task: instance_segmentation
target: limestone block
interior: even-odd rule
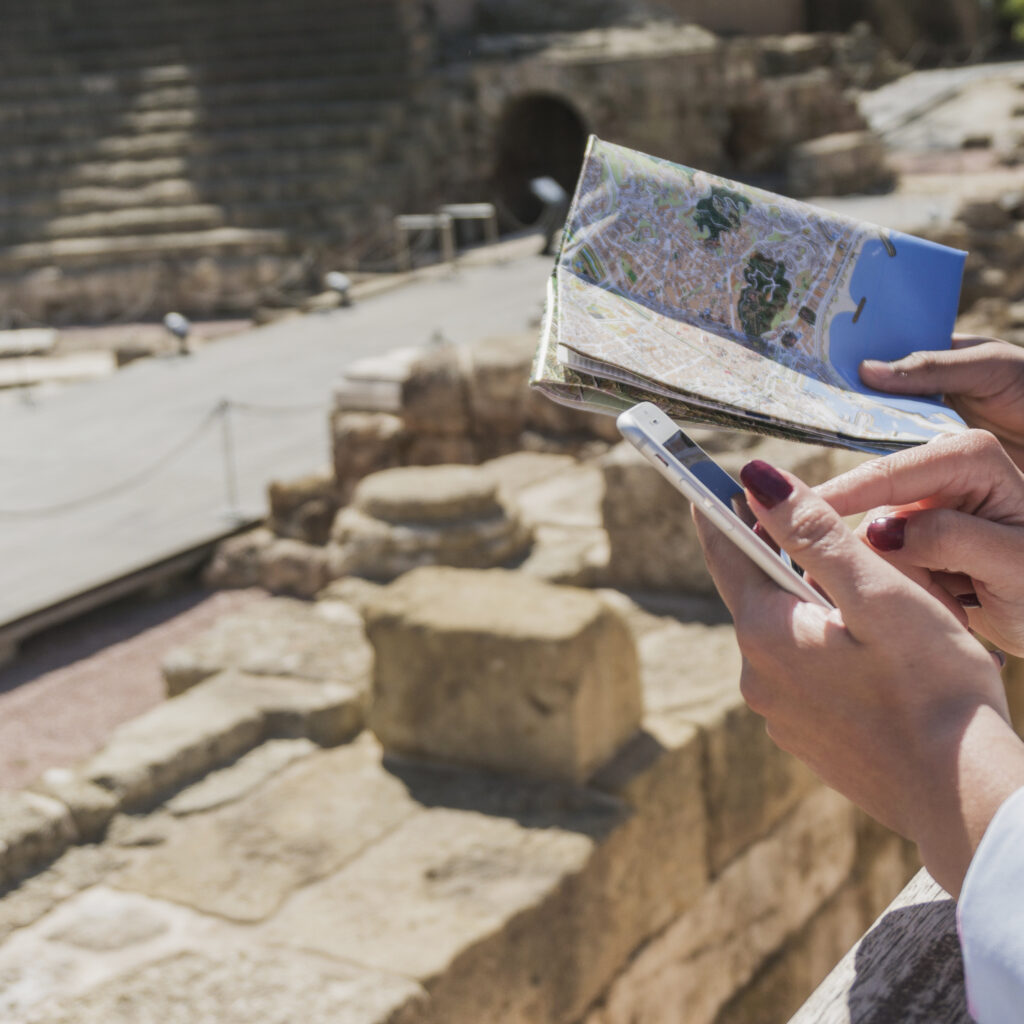
[[[256,947],[241,949],[225,946],[217,951],[179,951],[112,977],[76,997],[64,997],[47,1013],[46,1020],[56,1024],[140,1024],[144,1022],[188,1020],[232,1024],[282,1024],[300,1019],[306,1024],[407,1024],[418,1019],[424,996],[417,984],[385,972],[368,971],[349,964],[331,963],[319,958]]]
[[[401,415],[406,431],[413,436],[420,434],[466,436],[470,433],[471,423],[467,387],[458,347],[447,342],[426,346],[411,365],[408,376],[402,383],[402,398]]]
[[[202,813],[240,800],[289,765],[317,751],[319,747],[307,738],[269,740],[226,767],[214,772],[178,793],[164,805],[166,810],[176,816]]]
[[[308,598],[315,596],[329,580],[329,557],[324,547],[298,540],[277,538],[260,550],[258,558],[260,584],[273,593]]]
[[[583,781],[637,730],[642,710],[634,642],[621,618],[594,594],[573,588],[554,587],[518,574],[426,568],[410,572],[381,592],[367,607],[367,634],[376,650],[375,693],[370,724],[387,749],[543,778]]]
[[[467,568],[485,568],[507,564],[522,556],[529,544],[530,532],[520,523],[517,513],[497,499],[497,487],[491,475],[476,467],[445,465],[430,467],[404,467],[371,475],[359,485],[352,505],[339,512],[332,530],[329,573],[333,578],[349,574],[387,581],[413,568],[428,565],[443,565]]]
[[[576,465],[576,461],[571,455],[534,452],[530,451],[519,451],[486,461],[480,466],[497,484],[499,498],[503,501],[518,504],[518,497],[522,491],[536,484],[566,472]]]
[[[517,436],[525,428],[530,369],[537,344],[536,332],[487,337],[472,345],[468,351],[467,383],[473,433],[481,438],[503,435]]]
[[[602,1005],[586,1018],[586,1024],[673,1024],[684,1018],[688,1024],[712,1024],[726,1001],[818,911],[847,878],[853,866],[856,848],[853,807],[839,795],[822,787],[807,797],[776,831],[739,856],[706,891],[697,904],[640,951],[607,992]]]
[[[611,544],[606,584],[625,590],[676,590],[701,594],[716,593],[706,568],[686,499],[666,481],[632,446],[623,441],[599,461],[604,477],[603,521]],[[754,447],[716,452],[715,459],[736,479],[744,463],[758,457],[791,471],[809,483],[818,483],[830,477],[833,457],[830,449],[770,438],[759,441]]]
[[[895,176],[887,164],[885,146],[881,139],[868,131],[845,131],[823,136],[795,146],[790,153],[787,171],[787,185],[791,194],[800,196],[833,195],[872,191],[891,186]]]
[[[403,452],[403,462],[410,466],[431,466],[454,463],[472,464],[477,462],[479,453],[476,441],[469,436],[420,433],[407,439]]]
[[[1012,227],[1012,218],[1010,212],[1003,203],[995,200],[974,200],[964,203],[957,214],[957,219],[972,230],[991,231],[1005,230]]]
[[[572,586],[587,587],[597,586],[606,578],[609,555],[608,535],[602,527],[569,527],[554,525],[539,525],[533,529],[533,544],[528,555],[518,567],[524,573],[547,582]]]
[[[595,853],[595,871],[604,866],[607,872],[602,888],[607,898],[609,918],[597,932],[603,936],[601,953],[612,973],[644,942],[663,929],[697,901],[708,884],[707,817],[703,787],[702,740],[695,726],[660,716],[647,715],[641,732],[592,778],[590,785],[625,802],[631,814]]]
[[[315,681],[337,681],[364,691],[369,685],[373,655],[358,612],[338,600],[322,606],[287,598],[272,598],[220,619],[207,631],[167,655],[162,666],[169,696],[174,696],[221,671],[233,669],[254,675],[288,676]]]
[[[274,541],[273,532],[263,526],[226,539],[219,544],[210,563],[204,571],[204,584],[214,588],[244,588],[258,585],[260,578],[260,556],[263,550]]]
[[[331,426],[334,475],[340,491],[339,498],[343,498],[355,483],[367,474],[402,464],[402,453],[406,438],[402,421],[398,416],[383,412],[361,412],[337,411],[332,415]]]
[[[241,798],[198,816],[171,820],[164,843],[143,849],[115,879],[115,885],[236,921],[259,922],[274,913],[298,889],[333,874],[418,812],[418,805],[399,778],[381,766],[379,746],[368,737],[346,746],[307,757]],[[323,908],[333,916],[348,919],[353,909],[339,913],[340,903]],[[368,963],[365,957],[355,957],[355,962]]]
[[[326,544],[333,519],[339,504],[338,494],[333,477],[326,474],[314,474],[293,481],[285,482],[272,482],[268,489],[270,512],[269,527],[279,536],[320,545]]]
[[[95,841],[101,837],[117,807],[116,798],[108,791],[92,783],[73,770],[64,768],[50,768],[32,786],[33,790],[57,800],[67,807],[72,817],[79,840],[85,842]]]
[[[12,885],[35,869],[52,860],[77,838],[74,824],[68,808],[53,798],[36,793],[0,791],[0,892]]]
[[[362,481],[357,488],[352,503],[355,507],[375,518],[391,522],[434,522],[484,518],[502,512],[497,497],[497,486],[491,477],[474,467],[459,465],[440,465],[427,468],[407,467],[376,473]]]
[[[102,750],[84,762],[82,771],[86,779],[113,793],[121,809],[134,810],[151,806],[163,796],[256,746],[263,737],[265,728],[263,709],[246,692],[234,699],[222,689],[213,690],[207,682],[178,697],[158,706],[119,727]]]
[[[460,1021],[575,1021],[608,981],[590,955],[595,945],[616,941],[593,926],[610,907],[590,864],[594,847],[622,820],[622,807],[584,791],[525,785],[512,780],[398,764],[393,766],[423,808],[332,876],[296,894],[266,927],[270,941],[388,970],[420,981],[431,995],[426,1020],[433,1024]]]
[[[361,359],[350,365],[334,387],[334,409],[339,413],[348,411],[399,413],[401,408],[403,386],[411,371],[412,367],[421,355],[421,348],[409,346],[390,351],[384,354]]]

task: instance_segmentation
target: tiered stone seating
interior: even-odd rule
[[[404,205],[409,182],[402,151],[414,96],[422,93],[431,48],[414,0],[306,0],[284,5],[274,0],[159,0],[139,6],[120,0],[14,0],[5,6],[0,54],[0,307],[36,319],[100,318],[122,312],[118,307],[138,286],[140,264],[174,260],[174,271],[189,271],[211,254],[225,273],[192,304],[193,312],[245,309],[273,281],[309,252],[343,252],[358,241],[364,257],[374,258],[365,212],[371,201],[398,212]],[[190,303],[166,283],[156,285],[153,307]],[[128,263],[133,271],[118,288],[118,271]]]

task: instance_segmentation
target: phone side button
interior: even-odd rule
[[[660,462],[667,467],[669,465],[666,459],[662,457],[658,452],[654,452],[655,456],[658,460]]]

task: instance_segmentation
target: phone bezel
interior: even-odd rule
[[[831,609],[835,607],[791,567],[737,515],[735,511],[726,505],[704,484],[665,446],[680,431],[688,442],[710,462],[721,470],[716,461],[652,403],[641,403],[618,416],[617,425],[622,436],[637,448],[656,470],[697,507],[724,534],[779,585],[799,599]],[[741,485],[736,483],[737,490],[742,491]]]

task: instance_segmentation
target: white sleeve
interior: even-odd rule
[[[958,930],[962,949],[969,1011],[979,1024],[999,1024],[1024,1019],[1024,791],[1022,787],[1004,802],[991,821],[974,855],[964,881],[957,910]]]

